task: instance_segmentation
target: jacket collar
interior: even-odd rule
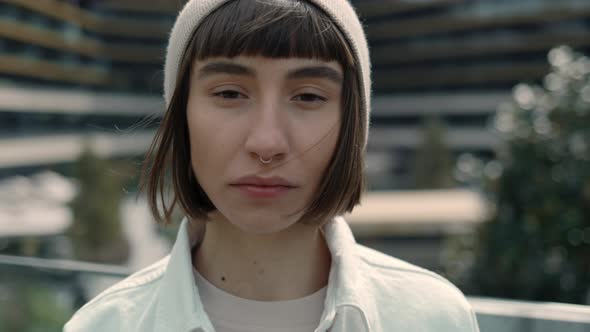
[[[338,308],[342,306],[353,306],[359,309],[366,318],[371,311],[366,310],[367,306],[364,300],[367,297],[361,295],[366,293],[359,288],[366,284],[362,279],[362,275],[360,271],[361,263],[356,250],[356,242],[350,229],[343,217],[337,217],[331,222],[327,223],[323,226],[323,230],[332,259],[324,310],[318,329],[315,331],[326,331],[332,324],[335,318]]]
[[[189,226],[186,217],[182,222],[177,235],[175,243],[169,256],[169,260],[161,281],[161,286],[158,290],[158,304],[154,331],[196,331],[200,328],[204,331],[210,332],[214,331],[212,324],[205,312],[194,279],[192,270],[191,249],[191,242],[189,236]]]
[[[201,329],[207,332],[215,331],[203,307],[198,290],[195,283],[192,270],[191,247],[198,243],[203,233],[203,228],[191,233],[195,238],[189,238],[189,225],[186,217],[182,222],[174,245],[169,257],[169,261],[163,276],[161,286],[158,291],[158,305],[155,326],[155,331],[197,331]],[[366,284],[360,272],[361,262],[356,250],[356,243],[352,233],[344,218],[336,217],[333,221],[326,223],[322,228],[332,259],[324,310],[317,331],[326,331],[332,324],[336,315],[338,308],[342,306],[353,306],[359,309],[368,321],[373,320],[369,316],[373,309],[371,305],[362,294],[366,294],[359,288]]]

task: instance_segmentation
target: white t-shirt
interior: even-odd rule
[[[327,286],[310,295],[298,299],[283,301],[257,301],[238,297],[221,290],[206,279],[195,269],[193,269],[196,283],[204,308],[217,332],[268,332],[272,331],[289,332],[312,332],[318,325],[323,311]]]

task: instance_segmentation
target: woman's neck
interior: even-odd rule
[[[275,301],[296,299],[311,294],[327,285],[331,261],[331,256],[324,237],[317,226],[296,224],[278,233],[261,235],[244,233],[224,218],[215,218],[207,223],[203,240],[193,256],[193,266],[208,280],[217,287],[238,297],[261,301]]]

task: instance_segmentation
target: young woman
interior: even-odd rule
[[[438,331],[478,331],[475,315],[461,292],[440,276],[357,244],[342,215],[359,203],[364,181],[362,172],[370,106],[370,68],[368,50],[362,26],[347,0],[190,0],[179,15],[170,36],[166,59],[164,91],[167,109],[151,149],[146,176],[147,197],[156,220],[167,223],[176,204],[186,213],[170,256],[112,286],[80,309],[65,326],[65,331],[203,331],[208,332],[263,331]]]

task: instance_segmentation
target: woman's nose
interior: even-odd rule
[[[281,113],[280,106],[275,102],[267,102],[254,111],[250,120],[250,127],[245,144],[245,148],[252,159],[257,159],[278,161],[286,157],[289,152],[289,144],[287,123],[285,123],[284,115]]]

